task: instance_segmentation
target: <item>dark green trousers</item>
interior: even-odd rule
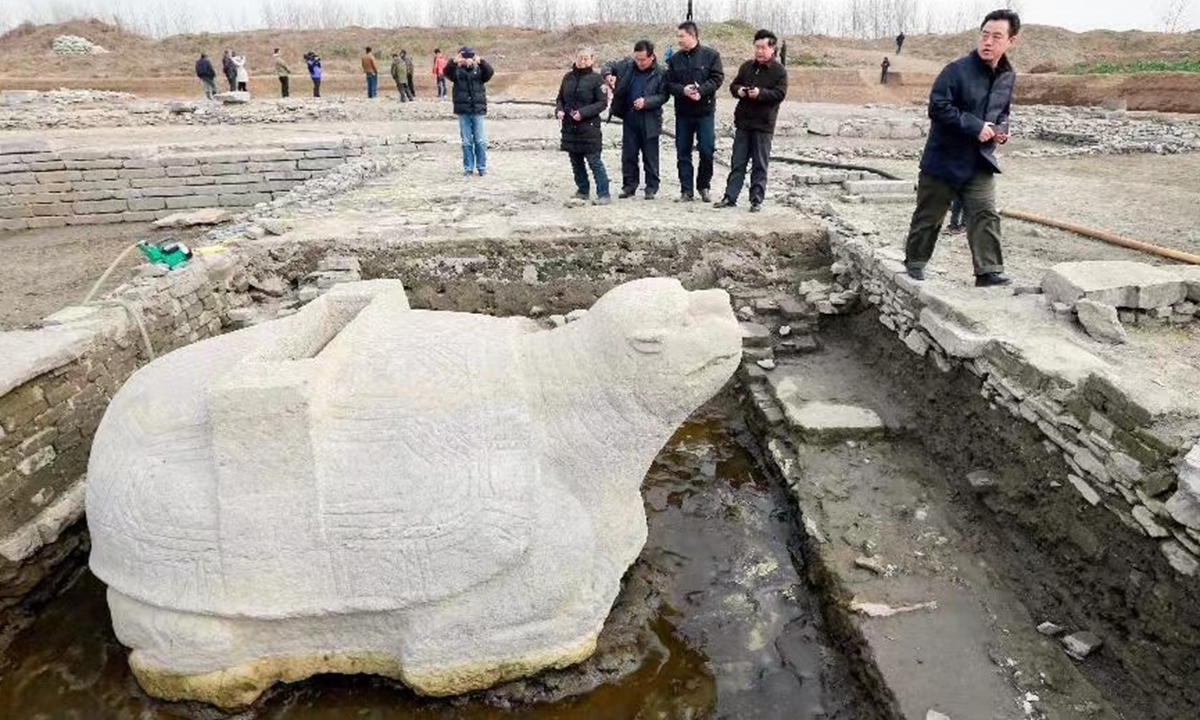
[[[1004,272],[1001,245],[1001,221],[995,206],[995,176],[992,172],[980,171],[962,189],[967,236],[972,255],[975,275]],[[931,258],[946,215],[958,191],[952,184],[938,177],[922,172],[919,177],[916,208],[913,214],[906,244],[906,268],[923,269]]]

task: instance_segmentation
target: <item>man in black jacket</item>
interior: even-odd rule
[[[787,71],[775,58],[776,36],[763,28],[754,35],[754,58],[742,64],[730,88],[731,93],[738,101],[735,111],[735,137],[730,168],[724,197],[714,205],[718,208],[735,207],[743,186],[747,165],[752,161],[750,196],[751,212],[759,212],[765,196],[769,158],[779,106],[786,96],[787,86]]]
[[[716,50],[699,44],[699,28],[690,20],[678,25],[679,51],[674,53],[667,62],[667,80],[669,93],[675,98],[677,160],[681,189],[680,201],[688,202],[694,200],[694,191],[698,190],[703,201],[711,202],[710,190],[715,150],[715,120],[716,94],[724,79],[721,57]],[[694,176],[692,156],[693,143],[698,147],[699,166]]]
[[[623,120],[622,152],[622,188],[619,198],[630,198],[636,193],[639,182],[639,154],[645,173],[645,198],[649,200],[655,197],[660,187],[659,140],[662,128],[662,108],[668,99],[665,71],[657,64],[654,45],[649,40],[639,40],[634,47],[633,57],[612,63],[603,68],[602,73],[613,92],[611,114]]]
[[[458,116],[462,146],[464,175],[470,176],[477,171],[480,177],[486,175],[487,167],[486,139],[483,122],[487,112],[486,84],[493,78],[494,71],[491,65],[477,55],[471,47],[465,45],[446,66],[445,76],[453,85],[452,96],[454,113]]]
[[[603,147],[601,117],[607,104],[602,77],[594,71],[594,52],[589,48],[577,50],[575,64],[562,80],[556,102],[556,116],[562,124],[561,149],[569,154],[577,190],[574,198],[586,200],[590,197],[588,170],[589,165],[596,183],[597,197],[593,204],[605,205],[610,203],[609,182],[601,155]]]
[[[910,278],[924,280],[924,268],[931,257],[945,215],[957,193],[962,193],[977,287],[1004,285],[1011,281],[1003,275],[1000,217],[995,208],[995,174],[1000,172],[995,156],[995,145],[1008,142],[1008,123],[1016,75],[1005,54],[1016,42],[1021,23],[1018,14],[1010,10],[996,10],[985,17],[976,51],[948,65],[937,78],[930,93],[929,114],[932,122],[920,168],[917,203],[906,244],[906,265]]]
[[[207,99],[213,99],[216,92],[215,82],[215,70],[211,62],[206,54],[202,53],[195,65],[195,70],[197,77],[201,80],[204,94]]]
[[[229,88],[231,92],[237,90],[237,70],[236,66],[233,62],[233,54],[231,49],[225,49],[222,61],[223,73],[229,84]]]

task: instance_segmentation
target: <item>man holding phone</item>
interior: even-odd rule
[[[702,202],[711,202],[710,191],[715,152],[715,122],[716,94],[724,80],[721,56],[715,49],[699,44],[699,27],[690,20],[677,26],[679,51],[669,56],[666,75],[668,91],[675,99],[675,121],[677,161],[681,192],[679,201],[691,202],[698,190]],[[699,157],[698,169],[693,162],[693,147]]]
[[[1000,217],[995,208],[995,174],[1001,172],[995,156],[996,145],[1009,141],[1008,125],[1016,74],[1005,53],[1016,44],[1021,22],[1017,12],[999,9],[987,15],[982,24],[977,50],[947,66],[938,77],[930,93],[929,113],[932,123],[920,167],[917,202],[907,239],[905,264],[910,278],[924,280],[924,268],[931,257],[946,214],[957,193],[963,196],[968,242],[972,253],[976,287],[1006,285],[1011,281],[1003,275]]]
[[[494,69],[469,46],[464,46],[445,68],[445,78],[453,84],[452,96],[454,113],[458,116],[461,137],[464,175],[471,176],[477,172],[481,178],[487,174],[487,144],[484,125],[487,108],[486,84],[494,77]]]

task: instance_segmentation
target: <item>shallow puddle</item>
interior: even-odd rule
[[[649,524],[648,544],[629,573],[593,657],[581,665],[462,698],[439,700],[420,699],[396,683],[379,678],[326,676],[272,690],[257,705],[233,717],[252,719],[324,720],[358,718],[369,720],[523,718],[533,720],[735,718],[858,718],[862,705],[843,658],[831,649],[822,633],[817,600],[797,571],[795,520],[784,493],[767,479],[742,444],[747,438],[734,402],[723,396],[702,410],[678,431],[650,469],[643,487]],[[158,718],[227,718],[211,707],[156,701],[140,691],[127,666],[126,652],[112,635],[102,583],[87,573],[17,636],[0,663],[0,717],[45,719]]]

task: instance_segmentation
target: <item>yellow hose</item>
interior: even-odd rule
[[[1200,255],[1157,245],[1115,234],[1018,210],[1000,210],[1003,216],[1063,230],[1101,241],[1185,263],[1200,265]]]

